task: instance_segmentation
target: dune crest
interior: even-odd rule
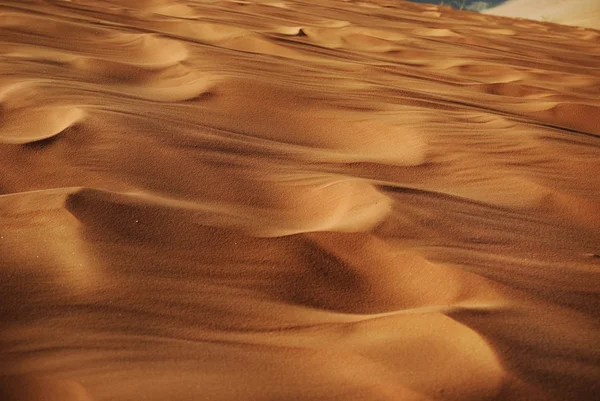
[[[82,121],[85,115],[84,110],[78,107],[60,104],[38,106],[34,100],[44,91],[36,87],[34,82],[15,82],[4,86],[0,94],[0,106],[3,112],[2,124],[0,128],[0,143],[20,145],[51,139],[68,128]]]
[[[595,400],[600,390],[600,296],[600,83],[598,31],[540,21],[507,18],[397,0],[357,1],[259,0],[28,0],[0,2],[0,401],[271,401],[288,400],[311,401],[548,401]]]

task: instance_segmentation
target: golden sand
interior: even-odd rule
[[[445,7],[396,1],[307,1],[30,0],[0,2],[0,384],[1,401],[137,401],[436,400],[481,401],[595,400],[600,388],[600,31],[458,11]]]

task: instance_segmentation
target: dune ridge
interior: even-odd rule
[[[600,389],[600,174],[599,31],[392,0],[315,2],[306,0],[212,1],[126,0],[0,0],[0,393],[0,401],[268,400],[539,401],[595,400]]]

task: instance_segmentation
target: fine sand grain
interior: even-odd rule
[[[459,11],[433,5],[393,1],[317,1],[21,0],[0,3],[0,401],[363,401],[540,401],[597,400],[600,386],[600,32],[591,29]]]

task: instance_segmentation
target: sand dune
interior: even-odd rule
[[[22,81],[4,85],[3,89],[0,93],[0,105],[3,110],[2,132],[0,130],[0,144],[27,144],[49,139],[59,134],[83,119],[84,113],[82,109],[75,106],[70,106],[62,104],[52,104],[42,105],[36,104],[36,98],[39,93],[32,82]]]
[[[312,1],[29,0],[17,2],[0,1],[0,391],[0,401],[257,400],[548,401],[595,400],[600,389],[600,174],[600,83],[598,31],[522,19],[512,19],[393,0],[316,2]]]
[[[556,0],[509,0],[507,2],[495,7],[482,11],[487,14],[536,20],[596,29],[600,29],[600,3],[594,0],[572,0],[568,1]]]

